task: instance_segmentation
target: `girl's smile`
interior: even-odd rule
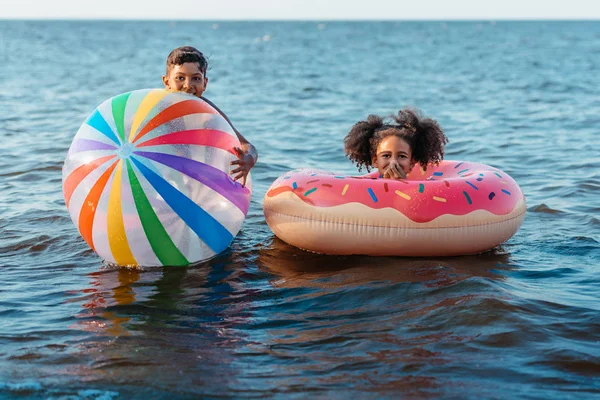
[[[396,179],[403,178],[410,172],[414,164],[412,160],[412,152],[409,144],[403,139],[395,135],[390,135],[381,140],[377,148],[376,156],[373,159],[373,165],[377,167],[381,175],[386,178]],[[404,172],[403,176],[397,176],[402,175],[400,171]]]

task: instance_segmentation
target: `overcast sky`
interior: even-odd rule
[[[190,19],[216,20],[231,19],[282,19],[305,20],[366,19],[435,19],[600,19],[600,1],[596,0],[398,0],[209,0],[13,0],[0,0],[0,19],[23,18],[150,19],[165,19],[169,20]]]

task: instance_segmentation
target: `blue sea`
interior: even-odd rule
[[[297,398],[600,399],[600,22],[490,21],[436,22],[0,21],[0,272],[0,399],[88,399]],[[120,269],[106,265],[83,241],[68,214],[62,197],[61,168],[69,145],[82,122],[103,101],[125,91],[162,86],[166,55],[175,47],[192,44],[210,56],[206,97],[216,103],[259,151],[260,159],[253,171],[254,192],[248,217],[230,249],[205,264],[182,268]],[[457,257],[417,258],[315,255],[293,247],[276,238],[265,223],[261,204],[267,188],[280,174],[294,168],[319,168],[346,175],[358,172],[343,155],[343,138],[354,123],[371,114],[389,115],[408,105],[439,121],[449,138],[446,159],[480,162],[502,169],[519,183],[527,199],[527,216],[521,228],[506,244],[481,255]]]

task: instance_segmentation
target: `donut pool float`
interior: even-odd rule
[[[63,168],[63,191],[65,202],[73,222],[88,245],[108,262],[125,266],[182,266],[206,260],[225,250],[239,231],[247,213],[251,196],[251,179],[243,186],[229,177],[230,161],[237,159],[233,148],[240,145],[233,128],[214,108],[202,100],[188,94],[168,91],[163,89],[144,89],[121,94],[105,101],[95,109],[79,129],[69,149]]]
[[[430,165],[425,171],[417,165],[405,180],[380,179],[378,171],[362,177],[343,176],[324,171],[304,169],[291,171],[280,176],[270,187],[264,197],[263,209],[267,223],[276,236],[294,246],[317,253],[346,255],[357,254],[380,256],[448,256],[480,253],[500,245],[515,234],[525,217],[526,209],[525,197],[516,182],[506,173],[489,165],[460,161],[443,161],[438,165]]]

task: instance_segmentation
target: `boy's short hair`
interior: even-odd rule
[[[208,65],[208,61],[202,52],[191,46],[184,46],[175,49],[171,51],[167,58],[166,63],[166,71],[168,76],[170,68],[175,65],[181,65],[187,62],[198,63],[201,71],[206,78],[206,73]]]

